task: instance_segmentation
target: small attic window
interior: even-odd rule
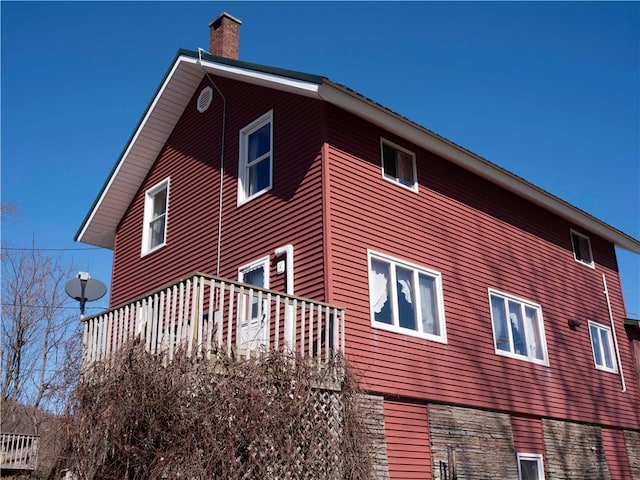
[[[571,229],[571,238],[574,255],[576,261],[592,268],[594,268],[594,261],[589,237],[588,237]]]
[[[208,86],[201,90],[197,103],[197,108],[198,112],[202,113],[206,111],[209,107],[212,101],[213,97],[213,92],[212,88]]]

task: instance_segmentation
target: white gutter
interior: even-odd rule
[[[452,162],[554,213],[626,250],[640,254],[640,241],[616,229],[510,172],[498,166],[438,135],[341,86],[326,80],[319,88],[318,96],[323,100],[340,107],[403,138]]]
[[[184,55],[176,63],[183,62],[187,64],[199,64],[212,73],[219,76],[229,78],[256,85],[288,92],[304,96],[318,98],[317,94],[319,85],[316,83],[304,81],[268,73],[261,72],[214,62],[204,59],[200,60]]]

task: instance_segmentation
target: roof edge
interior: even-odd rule
[[[129,147],[134,139],[153,105],[156,98],[162,89],[182,54],[180,49],[174,57],[174,58],[151,98],[147,106],[125,144],[125,145],[113,166],[94,201],[84,218],[74,237],[74,241],[81,242],[81,237],[87,227],[90,220],[93,216],[97,207],[104,195],[108,186],[121,163]]]
[[[263,78],[276,77],[296,82],[310,83],[317,86],[307,93],[353,113],[402,137],[520,196],[613,243],[617,246],[634,253],[640,254],[640,240],[629,235],[492,162],[437,134],[348,88],[330,81],[327,77],[257,64],[212,55],[202,50],[198,51],[179,49],[110,172],[74,237],[75,241],[83,242],[82,238],[98,209],[126,156],[163,90],[183,58],[188,64],[208,62],[232,69],[236,69],[264,74]],[[113,249],[113,245],[100,244],[105,248]],[[96,242],[85,242],[96,246]],[[303,94],[297,87],[298,93]]]
[[[181,60],[193,62],[195,60],[199,62],[205,61],[232,68],[264,74],[268,76],[282,77],[299,82],[321,85],[327,78],[321,76],[292,70],[284,69],[216,56],[202,50],[196,51],[185,49],[179,49],[151,98],[147,106],[133,130],[86,215],[83,220],[74,237],[74,241],[83,242],[82,238],[89,224],[96,213],[97,209],[107,193],[108,189],[124,160],[130,148],[162,91]],[[86,242],[100,247],[114,249],[113,245],[98,244],[94,242]]]
[[[617,246],[634,253],[640,254],[640,241],[577,207],[537,186],[521,177],[431,131],[375,102],[345,87],[326,79],[318,92],[322,99],[343,108],[408,140],[415,144],[435,153],[452,162],[536,204],[613,243]]]
[[[213,55],[201,49],[197,51],[186,49],[179,49],[177,57],[184,56],[199,60],[201,59],[215,63],[252,71],[286,77],[292,79],[317,84],[319,85],[328,79],[324,76],[260,64],[249,62]]]

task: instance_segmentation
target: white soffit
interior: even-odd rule
[[[116,228],[166,142],[203,77],[205,72],[215,75],[288,92],[317,98],[318,84],[232,66],[180,55],[175,62],[145,114],[77,236],[77,241],[111,249],[114,248]]]

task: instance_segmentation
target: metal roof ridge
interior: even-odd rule
[[[196,59],[203,59],[208,61],[225,65],[253,71],[281,76],[297,80],[306,81],[312,83],[321,84],[328,79],[324,76],[288,69],[281,68],[273,66],[239,60],[213,55],[207,52],[202,51],[200,52],[187,49],[179,49],[177,54],[187,56]]]

